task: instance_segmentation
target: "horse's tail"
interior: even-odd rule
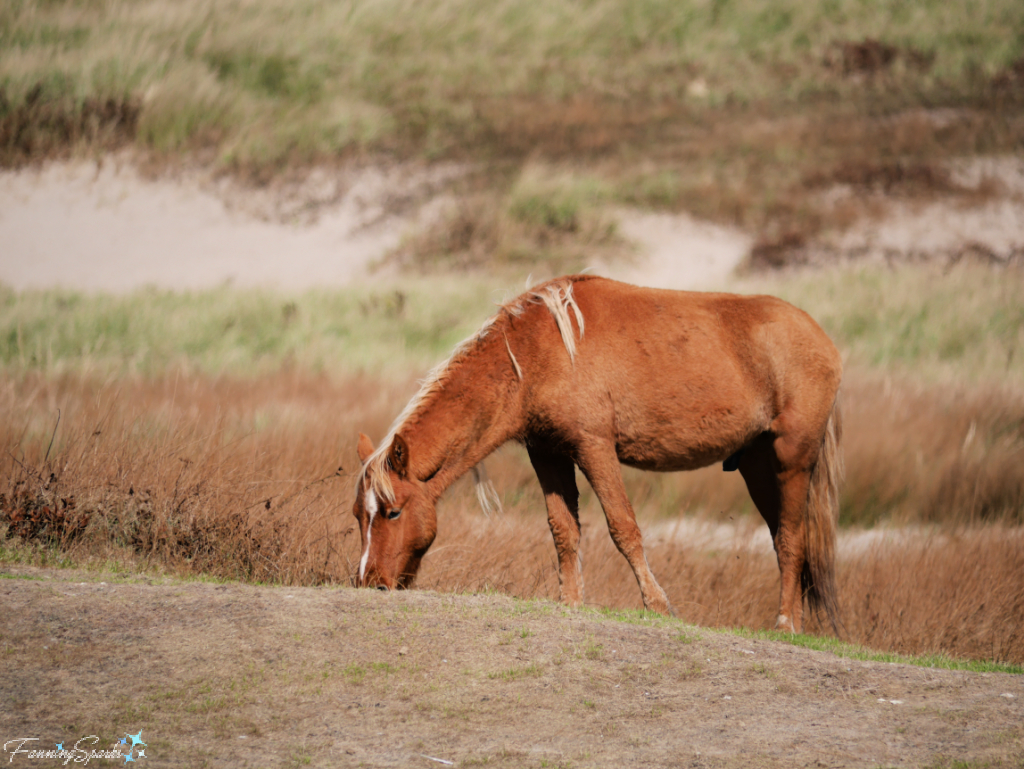
[[[819,612],[823,609],[837,636],[843,627],[840,615],[835,580],[835,546],[839,507],[839,487],[844,472],[841,450],[842,425],[838,394],[828,420],[819,455],[811,476],[808,501],[806,534],[807,538],[806,559],[801,576],[802,586],[812,611]]]

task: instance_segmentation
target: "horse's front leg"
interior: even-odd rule
[[[528,453],[544,494],[549,522],[558,556],[560,596],[562,601],[576,607],[583,603],[583,578],[579,550],[581,534],[578,513],[578,491],[575,479],[575,470],[572,460],[564,455],[546,451],[536,446],[528,446]]]
[[[602,504],[611,536],[615,544],[631,566],[640,588],[645,608],[665,614],[674,614],[665,592],[657,582],[648,564],[643,546],[642,535],[637,523],[622,480],[621,469],[614,445],[603,441],[594,441],[578,447],[578,463]]]

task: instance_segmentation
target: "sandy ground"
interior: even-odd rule
[[[645,542],[650,545],[669,543],[685,546],[709,553],[725,551],[761,553],[771,553],[773,548],[770,530],[754,515],[739,525],[705,518],[686,516],[667,521],[655,521],[645,526]],[[837,534],[836,551],[848,558],[870,552],[881,554],[893,548],[904,548],[909,545],[940,546],[949,541],[949,535],[928,527],[911,525],[897,526],[880,524],[869,529],[841,529]],[[959,541],[967,541],[976,532],[958,532]]]
[[[957,257],[966,249],[999,263],[1024,256],[1024,158],[1008,157],[991,157],[951,163],[952,179],[966,188],[977,188],[986,180],[1001,192],[980,204],[969,205],[968,201],[942,200],[914,204],[893,200],[886,215],[878,220],[862,222],[848,231],[826,240],[826,244],[844,254],[860,257],[919,259],[933,257]],[[849,194],[849,190],[837,186],[829,194],[836,198]]]
[[[0,173],[0,281],[17,290],[55,287],[120,292],[149,285],[173,289],[199,289],[225,284],[293,289],[343,285],[374,279],[371,268],[409,232],[439,209],[436,188],[461,170],[457,167],[374,167],[318,172],[293,183],[255,191],[189,171],[174,177],[146,178],[130,162],[114,160],[99,164],[93,162],[55,163],[42,168]],[[637,283],[674,288],[708,288],[722,286],[750,248],[750,238],[739,231],[672,215],[619,209],[620,231],[639,246],[640,261],[629,265],[594,264],[595,272]]]
[[[444,180],[459,173],[459,167],[374,167],[318,172],[291,185],[278,185],[272,190],[243,190],[229,181],[210,179],[197,172],[153,179],[142,176],[130,162],[114,160],[100,165],[94,162],[54,163],[43,168],[0,173],[0,281],[17,290],[55,287],[120,292],[149,285],[173,289],[199,289],[225,284],[296,289],[343,285],[374,279],[371,268],[411,230],[438,209],[435,191]],[[721,286],[750,249],[750,239],[741,232],[679,216],[620,209],[617,214],[622,234],[639,245],[640,261],[629,265],[594,264],[597,273],[638,283],[669,288],[709,288]]]
[[[415,223],[418,210],[417,195],[446,172],[411,169],[355,168],[341,175],[315,175],[303,181],[302,189],[241,192],[229,182],[210,179],[196,172],[155,179],[144,178],[131,164],[109,161],[60,164],[0,174],[0,280],[15,289],[62,287],[84,290],[123,292],[149,285],[173,289],[200,289],[225,284],[293,289],[343,285],[368,277],[367,267],[398,243],[404,231]]]
[[[752,244],[752,239],[740,230],[699,221],[689,216],[626,210],[619,212],[619,230],[623,236],[637,244],[641,259],[636,264],[607,266],[599,269],[603,274],[635,284],[674,289],[714,289],[726,286],[735,269],[743,262]]]
[[[0,281],[15,289],[56,287],[121,292],[149,285],[173,289],[198,289],[227,284],[296,290],[371,281],[381,274],[369,270],[410,232],[439,211],[445,182],[465,171],[456,165],[355,166],[314,172],[302,178],[254,191],[195,170],[152,179],[140,173],[128,159],[115,157],[104,162],[52,163],[40,169],[0,172]],[[969,207],[947,200],[915,205],[893,200],[884,218],[863,222],[818,244],[822,253],[810,261],[959,258],[965,250],[996,262],[1024,256],[1024,161],[1011,158],[983,159],[956,171],[969,183],[974,176],[997,180],[1004,195]],[[724,288],[753,245],[748,233],[696,220],[688,216],[620,209],[615,214],[622,234],[637,245],[638,260],[631,264],[594,264],[594,272],[636,283],[666,288],[699,289]],[[851,192],[838,187],[826,193],[840,199]]]
[[[57,764],[10,753],[10,739],[29,738],[44,750],[97,736],[96,749],[118,749],[119,738],[137,734],[146,745],[142,766],[589,767],[876,767],[1019,766],[1024,757],[1024,683],[1019,675],[941,670],[848,659],[779,643],[695,628],[673,619],[572,610],[546,601],[518,601],[497,595],[444,595],[423,591],[388,594],[367,590],[189,583],[157,577],[9,567],[0,567],[0,601],[5,674],[0,679],[0,733],[7,746],[0,760],[20,767]]]

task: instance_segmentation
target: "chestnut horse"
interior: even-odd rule
[[[436,501],[452,483],[508,440],[524,443],[541,486],[557,552],[561,600],[577,606],[583,600],[576,464],[600,499],[612,539],[633,570],[646,608],[669,614],[671,605],[648,565],[640,532],[622,481],[620,463],[648,470],[669,471],[693,469],[724,461],[726,469],[738,469],[773,538],[781,576],[778,628],[800,633],[805,593],[813,610],[823,608],[835,628],[838,618],[833,565],[838,504],[840,417],[837,402],[842,360],[830,339],[806,313],[777,298],[642,288],[592,276],[568,276],[544,283],[508,303],[433,370],[377,449],[361,434],[357,450],[362,463],[353,511],[362,533],[358,585],[389,589],[409,587],[436,533]]]

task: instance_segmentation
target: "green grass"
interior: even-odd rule
[[[643,610],[622,610],[601,608],[582,610],[593,616],[623,623],[663,629],[672,633],[671,638],[687,644],[699,640],[701,632],[725,633],[752,639],[777,641],[815,650],[828,652],[839,657],[868,661],[906,664],[921,667],[978,672],[993,672],[1024,675],[1024,666],[987,660],[958,659],[941,654],[905,655],[888,652],[881,652],[826,636],[817,636],[766,630],[753,630],[745,628],[697,628],[680,620]]]
[[[650,627],[674,627],[678,625],[685,628],[693,628],[670,617],[644,609],[613,609],[604,607],[593,609],[586,609],[585,611],[593,612],[597,617],[610,619],[619,622]]]
[[[581,136],[600,122],[642,144],[652,128],[724,108],[769,104],[776,113],[806,102],[843,103],[855,95],[866,102],[914,104],[974,99],[979,85],[1024,53],[1024,6],[1014,0],[984,2],[829,0],[822,2],[730,0],[683,4],[669,0],[553,0],[549,2],[483,2],[479,0],[351,0],[334,3],[299,0],[140,2],[136,3],[9,0],[0,7],[0,82],[15,104],[38,83],[48,98],[80,103],[83,99],[132,96],[142,103],[137,142],[160,151],[214,145],[222,162],[267,166],[373,148],[411,147],[429,156],[482,148],[488,152],[529,152],[533,144],[601,149],[601,137]],[[869,37],[918,52],[933,64],[923,69],[899,57],[883,85],[840,78],[825,64],[836,42]],[[894,96],[893,79],[905,86]]]
[[[926,381],[949,380],[1019,382],[1024,380],[1024,302],[1024,269],[957,268],[947,272],[935,267],[904,266],[886,270],[874,266],[808,273],[801,277],[786,277],[766,280],[760,289],[793,302],[811,314],[833,338],[852,364]]]
[[[96,295],[65,291],[15,292],[0,289],[0,366],[9,371],[41,371],[53,374],[68,371],[155,374],[181,366],[213,373],[256,374],[288,365],[345,373],[387,370],[421,370],[443,359],[458,342],[478,327],[492,312],[505,293],[489,291],[472,281],[424,281],[411,285],[317,291],[294,295],[224,288],[194,293],[144,290],[124,295]]]
[[[591,209],[596,205],[606,201],[610,198],[609,190],[598,179],[566,173],[546,175],[536,168],[527,168],[511,189],[507,205],[509,216],[525,224],[565,232],[576,232],[586,227],[588,217],[593,216]]]
[[[290,294],[222,288],[195,293],[144,290],[124,295],[91,295],[60,290],[15,292],[0,289],[0,364],[6,371],[159,373],[181,365],[211,373],[257,374],[289,365],[332,372],[421,371],[441,360],[494,311],[494,305],[522,289],[508,282],[504,291],[475,279],[449,279]],[[747,289],[774,293],[804,308],[825,327],[850,362],[866,368],[928,380],[1020,382],[1024,373],[1024,270],[959,269],[948,276],[933,268],[905,267],[894,270],[848,269],[761,281]]]
[[[1024,675],[1024,666],[987,660],[956,659],[942,654],[912,655],[904,655],[887,652],[880,652],[838,640],[832,637],[807,635],[765,630],[752,630],[741,628],[713,632],[726,632],[757,640],[781,641],[792,645],[815,650],[828,652],[839,657],[867,661],[906,664],[922,667],[985,673],[1006,673],[1016,675]]]
[[[629,255],[632,247],[617,234],[616,222],[608,209],[617,194],[611,184],[598,176],[565,166],[528,162],[524,166],[511,168],[502,165],[499,172],[488,174],[488,190],[468,193],[437,220],[405,241],[387,257],[387,261],[417,272],[428,273],[439,269],[454,271],[468,268],[485,269],[491,274],[532,274],[550,276],[580,271],[596,261],[610,262]]]
[[[517,666],[504,670],[491,672],[486,675],[490,679],[511,682],[528,678],[540,677],[544,671],[543,667],[535,663],[525,666]]]
[[[78,566],[72,557],[62,551],[55,545],[36,542],[26,542],[18,538],[10,538],[5,524],[0,529],[0,564],[20,565],[49,568],[74,568]],[[4,573],[4,578],[23,578],[21,577]],[[23,577],[27,579],[32,577]]]

